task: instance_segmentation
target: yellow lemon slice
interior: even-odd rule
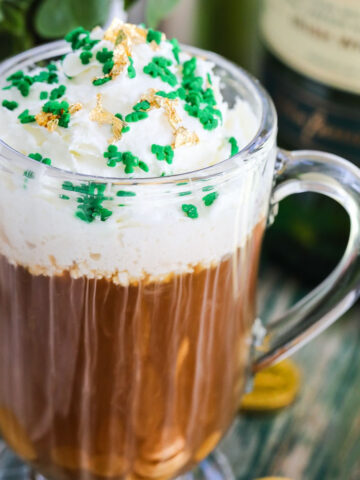
[[[257,373],[254,379],[254,387],[252,392],[245,394],[241,401],[240,408],[247,411],[266,411],[279,409],[290,405],[294,400],[299,389],[300,381],[300,373],[298,368],[291,360],[285,360],[277,364]],[[277,477],[268,477],[272,479]]]

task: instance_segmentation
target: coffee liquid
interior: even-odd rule
[[[13,266],[2,256],[0,263],[0,428],[9,445],[47,478],[120,478],[128,475],[149,479],[172,477],[190,468],[210,453],[227,429],[235,412],[244,386],[254,314],[254,302],[259,253],[265,222],[259,222],[244,246],[233,255],[208,268],[198,267],[191,273],[170,276],[164,281],[152,282],[140,281],[125,287],[104,279],[73,278],[67,273],[56,276],[33,275],[21,266]]]

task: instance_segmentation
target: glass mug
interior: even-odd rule
[[[276,148],[277,117],[272,102],[259,83],[241,69],[214,54],[186,47],[192,54],[208,57],[221,77],[224,97],[231,106],[238,95],[248,101],[258,120],[258,130],[251,142],[233,157],[198,171],[168,177],[144,179],[102,178],[68,172],[36,162],[0,142],[0,429],[7,443],[22,458],[44,476],[56,479],[135,477],[145,479],[167,479],[190,470],[212,452],[232,422],[247,379],[253,373],[288,356],[342,315],[358,298],[360,286],[360,171],[348,162],[330,154],[312,151],[286,152]],[[278,204],[285,196],[306,191],[318,192],[337,200],[347,211],[352,221],[348,247],[338,267],[321,285],[287,313],[267,326],[267,351],[254,356],[254,328],[257,269],[263,233]],[[0,65],[1,79],[32,63],[58,58],[69,50],[62,41],[32,49]],[[112,211],[113,216],[85,223],[75,215],[86,200]],[[188,215],[192,205],[197,206],[198,218]],[[203,198],[210,194],[211,204],[205,207]]]

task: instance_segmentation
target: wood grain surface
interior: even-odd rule
[[[341,319],[293,357],[302,373],[302,380],[299,395],[293,405],[274,414],[239,415],[222,445],[222,450],[230,461],[237,480],[251,480],[266,476],[282,476],[297,480],[360,480],[360,306],[357,305]],[[260,299],[265,318],[283,311],[286,307],[304,294],[303,289],[297,287],[296,283],[287,280],[282,273],[268,274],[263,277]]]

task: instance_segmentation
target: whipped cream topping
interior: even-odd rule
[[[35,67],[8,76],[0,110],[1,139],[30,158],[28,170],[14,173],[0,169],[0,251],[11,263],[22,265],[34,274],[57,275],[67,271],[74,277],[107,278],[123,286],[141,280],[154,281],[168,278],[173,274],[191,272],[196,268],[214,265],[243,246],[256,225],[266,218],[275,160],[275,138],[249,162],[238,159],[239,171],[208,180],[167,185],[144,185],[122,186],[106,181],[106,177],[129,178],[163,176],[196,170],[219,162],[233,155],[253,138],[258,127],[258,121],[248,102],[239,98],[230,107],[223,98],[221,81],[210,61],[179,51],[177,43],[166,40],[163,34],[115,20],[106,32],[98,28],[91,33],[79,29],[68,36],[74,51],[45,67]],[[47,175],[52,166],[75,172],[103,176],[99,183],[61,179]]]
[[[37,153],[51,159],[52,165],[70,171],[102,176],[136,177],[168,175],[196,170],[223,160],[231,156],[232,146],[229,139],[233,137],[238,145],[234,153],[250,141],[257,129],[257,121],[248,104],[240,99],[232,109],[223,101],[220,89],[220,79],[213,72],[213,63],[201,58],[194,58],[187,70],[193,69],[192,75],[185,77],[186,65],[192,58],[188,53],[176,50],[176,46],[155,32],[153,41],[145,29],[114,21],[107,33],[98,28],[89,34],[89,44],[94,43],[91,49],[78,48],[61,60],[55,62],[57,83],[35,82],[30,86],[28,95],[24,97],[16,85],[2,92],[2,98],[19,105],[13,110],[0,107],[0,126],[2,139],[11,146],[26,155]],[[60,86],[65,91],[57,100],[79,109],[71,115],[68,126],[39,125],[39,117],[46,105],[55,96],[51,92]],[[110,144],[116,146],[119,152],[130,152],[147,166],[146,170],[136,167],[133,172],[127,173],[123,162],[110,163],[104,155]],[[210,121],[216,124],[205,127],[192,112],[201,100],[199,110],[208,112]],[[154,144],[171,149],[171,161],[159,159],[152,149]],[[140,112],[143,119],[135,121],[138,113],[134,109],[144,99],[152,103],[149,109],[146,102]],[[127,43],[115,45],[117,31],[124,31],[124,38],[131,38]],[[19,115],[26,110],[30,116],[36,117],[37,121],[23,123]],[[168,77],[151,75],[152,69],[168,72]],[[36,68],[26,73],[32,77],[38,76],[44,69]],[[180,89],[180,93],[174,99],[161,96]],[[112,70],[116,74],[112,77],[103,73],[115,62]],[[189,78],[194,81],[195,87],[183,88]],[[118,135],[114,134],[112,120],[117,123]],[[86,34],[78,35],[79,45]],[[112,79],[103,84],[102,79]],[[123,123],[115,114],[124,119]],[[199,96],[199,89],[204,93]]]

